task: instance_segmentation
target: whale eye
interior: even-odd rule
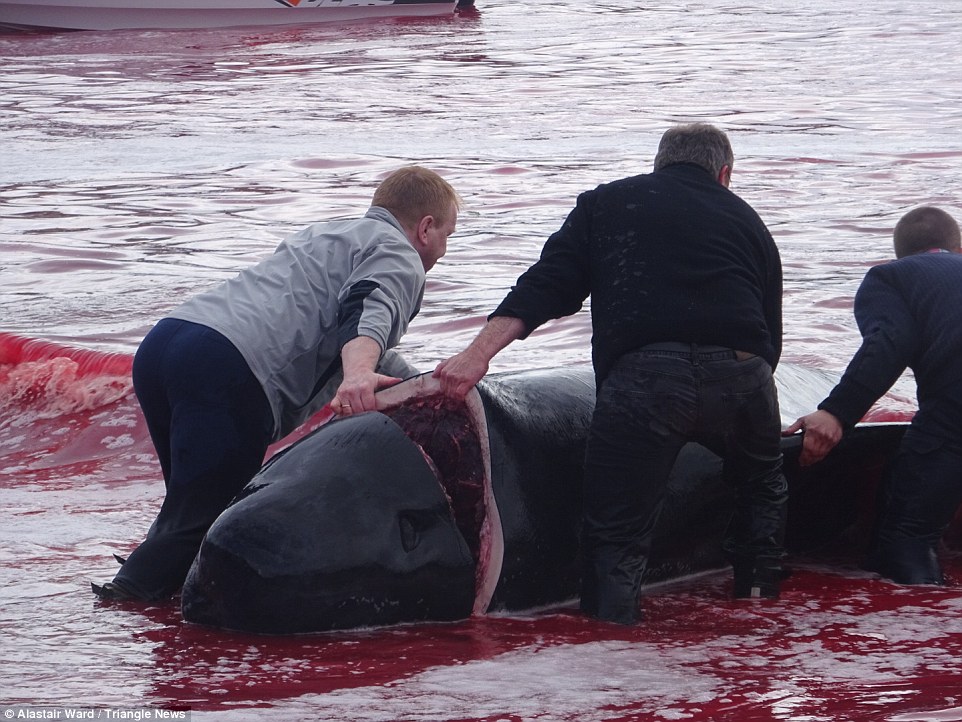
[[[406,552],[410,552],[414,550],[420,542],[420,529],[422,526],[413,514],[409,513],[401,513],[399,516],[399,524],[402,546]]]

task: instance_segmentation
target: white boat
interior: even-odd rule
[[[341,22],[375,18],[440,16],[454,13],[459,0],[0,0],[0,27],[11,29],[43,28],[69,30],[163,29],[274,25],[292,25],[325,22]]]

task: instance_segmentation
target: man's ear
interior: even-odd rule
[[[724,165],[719,172],[717,180],[722,185],[727,188],[730,186],[732,169],[730,165]]]
[[[426,215],[419,220],[416,227],[416,232],[415,234],[418,241],[423,244],[427,241],[427,233],[433,225],[435,221],[434,217],[430,215]]]

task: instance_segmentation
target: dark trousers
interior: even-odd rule
[[[273,417],[264,392],[238,350],[221,334],[204,326],[174,319],[163,319],[149,332],[135,355],[133,370],[134,388],[161,464],[167,493],[159,514],[142,542],[126,560],[113,582],[138,598],[152,600],[166,597],[179,590],[209,526],[262,465],[273,432]]]
[[[937,545],[962,503],[962,448],[957,442],[946,439],[944,434],[932,434],[913,423],[907,431],[892,462],[884,475],[879,495],[879,510],[874,537],[865,566],[899,583],[906,584],[944,584],[944,578],[936,553]]]
[[[725,479],[735,488],[736,505],[726,546],[735,559],[748,561],[765,560],[777,566],[782,556],[788,485],[782,472],[778,399],[769,365],[760,357],[737,360],[733,351],[704,347],[695,353],[638,350],[619,359],[601,386],[588,437],[586,457],[583,545],[585,556],[581,606],[589,614],[605,620],[628,624],[637,620],[640,588],[670,472],[681,448],[689,441],[699,442],[723,458]]]

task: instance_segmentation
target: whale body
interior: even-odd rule
[[[228,629],[265,633],[305,633],[429,620],[448,621],[490,612],[524,610],[565,602],[577,597],[580,577],[579,534],[584,448],[596,394],[590,368],[569,368],[488,375],[460,404],[444,397],[429,374],[416,377],[378,393],[378,411],[332,420],[272,458],[212,525],[190,570],[181,595],[185,620]],[[806,551],[836,542],[871,523],[866,516],[880,472],[908,424],[890,423],[858,425],[823,463],[802,470],[797,464],[800,436],[782,439],[790,494],[786,546],[793,552]],[[723,481],[721,459],[694,442],[683,449],[672,472],[644,580],[648,584],[726,565],[720,545],[733,508],[733,494]],[[832,387],[833,376],[793,367],[787,375],[798,396],[781,389],[783,415],[795,403],[805,412]]]

